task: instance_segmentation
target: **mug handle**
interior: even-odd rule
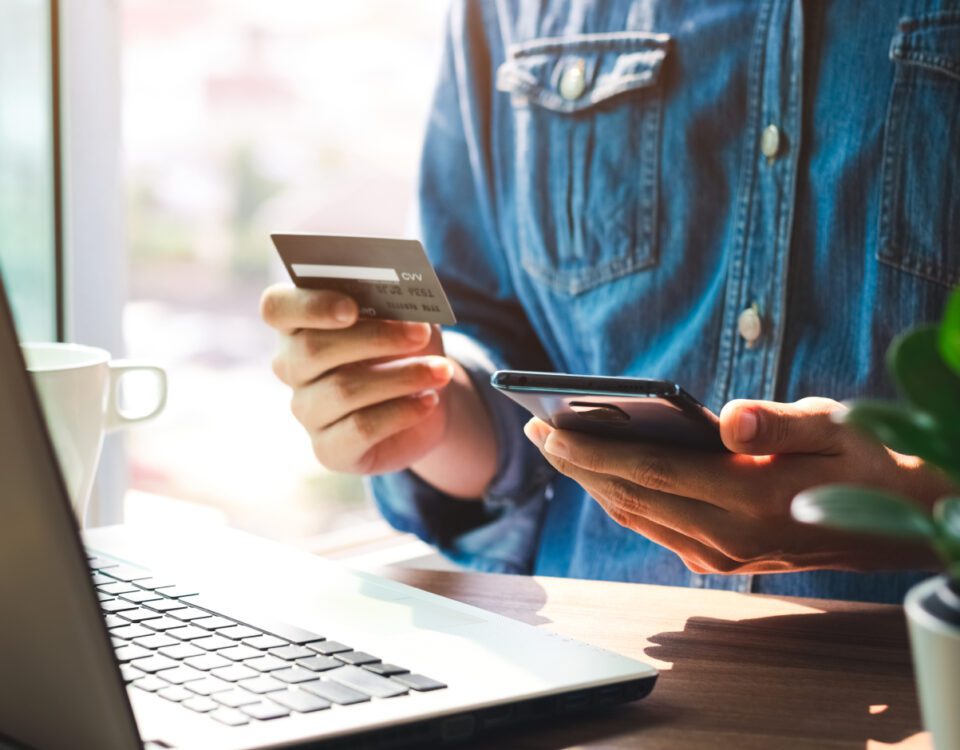
[[[165,370],[159,366],[144,364],[129,360],[118,359],[108,362],[110,375],[109,394],[109,401],[106,419],[106,431],[111,432],[135,424],[146,422],[156,417],[164,409],[167,399],[167,376]],[[129,414],[121,409],[119,403],[119,391],[120,383],[124,375],[134,371],[144,371],[153,373],[157,380],[157,402],[153,408],[142,414]]]

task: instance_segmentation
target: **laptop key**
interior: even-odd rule
[[[115,649],[125,646],[130,644],[130,642],[124,639],[118,638],[111,635],[111,641]]]
[[[239,711],[234,709],[222,707],[207,714],[208,716],[221,723],[231,727],[242,726],[249,723],[249,717]]]
[[[195,645],[208,651],[219,651],[236,645],[234,641],[219,635],[214,635],[207,638],[197,640],[192,642]]]
[[[136,644],[131,644],[115,649],[115,654],[118,661],[122,663],[131,661],[137,659],[147,657],[151,655],[151,651]]]
[[[238,684],[248,691],[259,694],[263,694],[287,689],[286,684],[267,675],[261,675],[251,679],[242,680]]]
[[[264,655],[257,658],[250,659],[243,662],[246,665],[260,672],[269,672],[284,669],[290,666],[289,662],[271,655]]]
[[[189,660],[190,658],[205,655],[207,652],[192,645],[187,643],[176,643],[166,646],[159,648],[159,652],[165,656],[180,661]],[[161,638],[168,638],[168,636],[154,636]]]
[[[260,697],[241,689],[234,688],[232,691],[217,693],[211,696],[214,701],[224,706],[232,708],[237,708],[244,705],[250,705],[260,701]]]
[[[446,684],[420,674],[400,674],[392,676],[392,679],[416,691],[423,692],[446,688]]]
[[[170,588],[174,585],[169,582],[150,577],[151,578],[139,579],[136,581],[136,585],[142,589],[153,590],[166,588]]]
[[[224,617],[213,615],[207,615],[206,617],[195,620],[194,624],[212,631],[233,626],[237,624],[237,623]]]
[[[290,668],[273,672],[269,675],[288,684],[296,684],[313,681],[317,679],[317,675],[314,671],[295,666]]]
[[[126,601],[118,599],[109,599],[111,600],[101,602],[100,604],[102,612],[109,613],[118,613],[127,610],[135,610],[139,607],[136,604]]]
[[[142,637],[154,634],[152,630],[148,629],[141,625],[133,624],[126,624],[122,626],[110,628],[110,634],[124,639],[133,640]]]
[[[194,695],[182,687],[174,685],[157,691],[157,695],[172,702],[180,702],[195,697]]]
[[[166,586],[162,588],[161,593],[166,597],[179,599],[185,597],[196,596],[198,592],[193,588],[182,586],[174,585],[172,586]]]
[[[279,658],[292,661],[313,656],[315,652],[302,646],[296,645],[290,645],[272,649],[269,653]]]
[[[141,608],[137,609],[117,612],[118,616],[131,622],[137,623],[160,618],[161,616],[159,613]]]
[[[164,632],[180,628],[184,626],[183,622],[171,618],[166,616],[160,616],[160,617],[146,621],[146,624],[155,631]]]
[[[217,703],[211,699],[207,697],[192,695],[191,697],[182,701],[181,705],[189,709],[198,713],[208,713],[215,710],[219,707]]]
[[[204,611],[194,607],[184,607],[181,601],[181,607],[169,611],[170,616],[178,619],[184,622],[191,622],[206,618],[210,615]],[[182,600],[169,600],[172,602],[179,602]]]
[[[406,669],[393,664],[383,663],[371,663],[363,666],[367,670],[386,677],[402,674],[406,674],[410,671]]]
[[[257,677],[259,673],[252,669],[241,664],[234,664],[230,666],[217,669],[211,671],[211,675],[230,682],[237,682],[241,680]]]
[[[185,659],[184,663],[198,670],[206,671],[226,667],[232,665],[231,661],[217,654],[213,653],[204,652],[204,654]]]
[[[237,625],[217,631],[219,635],[236,640],[241,640],[260,635],[262,634],[258,631],[243,625]]]
[[[141,604],[145,602],[162,599],[161,596],[154,592],[139,590],[129,592],[120,593],[120,598],[137,604]]]
[[[97,597],[100,602],[106,602],[111,600],[114,598],[113,595],[109,594],[100,591],[96,591]]]
[[[343,666],[343,663],[333,658],[319,655],[315,655],[305,659],[301,659],[296,662],[298,665],[314,672],[320,672],[338,668]]]
[[[292,711],[299,713],[307,713],[330,708],[331,702],[302,690],[295,689],[283,692],[279,692],[270,694],[270,699]]]
[[[323,655],[327,656],[342,652],[350,651],[354,650],[350,647],[337,641],[325,641],[312,642],[304,644],[309,648]]]
[[[187,625],[181,627],[168,630],[170,636],[186,641],[195,640],[208,637],[211,635],[209,631],[192,625]]]
[[[233,645],[232,647],[223,649],[217,652],[222,656],[234,661],[242,661],[261,656],[263,652],[259,650],[246,645]],[[231,640],[229,643],[233,643]]]
[[[119,565],[105,569],[105,573],[114,579],[126,582],[131,582],[151,578],[151,574],[147,571],[127,565],[119,564]]]
[[[93,583],[97,586],[104,585],[117,582],[116,580],[109,577],[99,572],[95,572],[92,576]]]
[[[173,611],[176,611],[187,608],[180,600],[173,600],[160,598],[156,600],[152,600],[145,603],[145,606],[155,611],[162,613]]]
[[[118,563],[96,556],[88,557],[88,566],[93,570],[99,570],[118,566]]]
[[[369,701],[371,696],[339,683],[326,680],[317,680],[316,682],[302,684],[300,688],[311,694],[340,705],[349,705]]]
[[[290,712],[287,708],[279,705],[264,701],[263,702],[242,707],[240,710],[249,716],[258,720],[270,720],[289,716]]]
[[[138,638],[134,640],[135,644],[144,648],[155,649],[161,649],[178,645],[178,641],[164,634],[152,633],[146,636]],[[178,658],[172,656],[169,658]]]
[[[138,688],[147,692],[156,692],[161,689],[164,689],[171,686],[166,682],[153,675],[149,675],[142,678],[138,679],[131,683],[133,686]]]
[[[205,678],[206,674],[183,664],[172,669],[160,672],[159,676],[171,684],[180,685]]]
[[[128,623],[124,620],[115,615],[111,614],[107,614],[104,619],[105,619],[106,628],[111,629],[119,627],[125,627]]]
[[[233,684],[214,677],[207,676],[203,679],[198,681],[192,681],[185,684],[186,689],[200,696],[209,696],[217,693],[229,691],[235,689]]]
[[[330,673],[330,679],[378,698],[387,698],[402,695],[408,692],[407,686],[372,673],[359,667],[345,666]]]
[[[122,678],[125,683],[129,683],[144,677],[145,673],[127,664],[120,664],[120,670]]]
[[[152,674],[160,671],[174,668],[178,666],[178,662],[161,655],[155,655],[130,662],[133,666],[149,674]]]
[[[355,651],[338,653],[335,657],[338,660],[347,664],[360,666],[362,665],[375,663],[382,660],[365,652]]]
[[[120,582],[114,581],[114,582],[103,584],[96,587],[101,592],[113,595],[118,595],[137,591],[138,589],[132,584],[124,582]]]
[[[243,640],[245,644],[254,648],[265,650],[277,648],[288,644],[287,642],[272,635],[260,635]]]

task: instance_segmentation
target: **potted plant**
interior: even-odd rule
[[[874,489],[851,485],[827,485],[799,494],[790,507],[795,520],[851,531],[927,541],[943,562],[946,573],[917,584],[907,593],[905,604],[921,709],[926,728],[931,731],[936,750],[960,749],[960,496],[939,498],[930,516],[912,500]],[[945,472],[960,488],[960,288],[951,295],[942,324],[914,328],[895,339],[888,352],[887,363],[903,397],[900,402],[862,400],[852,403],[849,411],[838,416],[839,420],[877,439],[896,452],[917,456]]]

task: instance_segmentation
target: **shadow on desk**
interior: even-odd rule
[[[895,744],[918,733],[920,723],[910,673],[903,614],[893,609],[884,613],[830,612],[775,616],[736,621],[702,617],[689,617],[682,631],[665,631],[648,638],[647,657],[673,665],[662,672],[652,695],[641,702],[512,735],[509,747],[549,750],[579,746],[622,748],[726,748],[741,750],[752,748],[867,748],[869,741]]]

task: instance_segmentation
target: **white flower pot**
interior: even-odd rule
[[[945,577],[939,576],[919,583],[908,592],[905,601],[916,680],[924,726],[932,733],[935,750],[957,750],[960,746],[960,595],[954,590],[947,587]]]

